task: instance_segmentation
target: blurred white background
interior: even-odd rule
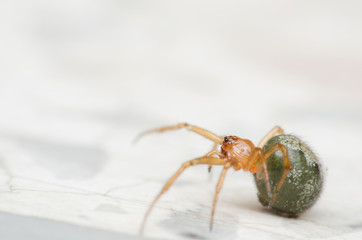
[[[207,228],[215,178],[209,183],[206,169],[199,167],[188,171],[163,199],[150,217],[146,237],[173,239],[219,239],[223,237],[234,239],[276,238],[315,239],[328,238],[359,239],[362,235],[361,171],[362,99],[362,21],[360,1],[199,1],[1,1],[0,6],[0,165],[0,211],[49,219],[78,225],[136,236],[144,211],[161,186],[182,162],[206,153],[212,145],[207,140],[183,131],[146,137],[136,147],[130,143],[138,133],[146,129],[185,121],[208,129],[220,135],[232,134],[251,139],[256,143],[276,124],[306,140],[319,155],[327,170],[324,192],[318,204],[298,220],[283,219],[263,211],[257,200],[254,184],[249,173],[229,174],[217,208],[214,232],[209,233]]]

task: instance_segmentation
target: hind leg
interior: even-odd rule
[[[273,137],[275,136],[284,134],[284,132],[282,128],[278,126],[275,126],[274,128],[270,130],[266,136],[261,140],[257,147],[261,148],[262,149],[265,144]]]
[[[274,202],[277,195],[285,181],[286,178],[290,170],[291,165],[289,157],[287,148],[283,145],[279,143],[277,143],[273,145],[264,152],[264,156],[266,160],[267,161],[275,152],[279,150],[281,151],[283,156],[283,160],[284,170],[282,176],[277,185],[275,190],[269,203],[269,207],[271,207]]]

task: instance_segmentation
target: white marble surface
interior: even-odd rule
[[[4,1],[0,3],[1,36],[0,55],[0,201],[0,239],[23,239],[25,233],[31,239],[48,239],[56,236],[61,239],[139,239],[362,239],[361,147],[362,125],[362,59],[361,4],[357,1],[342,3],[326,1],[303,2],[275,1],[167,1],[37,1]],[[282,125],[287,132],[294,133],[307,141],[318,154],[327,170],[324,191],[318,203],[298,219],[286,219],[270,213],[258,203],[252,175],[245,172],[228,173],[218,204],[213,233],[208,230],[211,203],[219,169],[215,168],[210,178],[204,166],[189,168],[161,200],[151,215],[143,238],[137,235],[145,210],[162,185],[183,162],[206,153],[213,145],[206,140],[186,131],[173,132],[145,137],[135,146],[131,141],[142,130],[184,121],[201,126],[221,135],[234,134],[257,142],[275,124]]]

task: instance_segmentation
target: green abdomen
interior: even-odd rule
[[[291,168],[288,175],[277,196],[271,208],[281,215],[289,217],[295,217],[313,205],[319,197],[323,183],[323,176],[321,170],[321,166],[316,156],[309,148],[309,147],[298,138],[292,135],[279,135],[269,140],[263,148],[264,151],[273,145],[277,143],[283,144],[288,149],[288,153],[291,164]],[[276,187],[280,180],[284,170],[282,153],[278,151],[267,160],[267,165],[272,193],[274,193]],[[264,206],[268,206],[271,197],[267,194],[264,171],[262,169],[254,175],[255,180],[258,191],[259,200]]]

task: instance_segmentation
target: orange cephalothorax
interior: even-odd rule
[[[233,164],[233,168],[236,170],[244,169],[248,166],[248,162],[255,148],[254,144],[249,140],[240,138],[235,136],[228,136],[224,138],[224,142],[222,143],[221,150],[222,154],[226,156],[227,160],[229,160],[234,163]]]

